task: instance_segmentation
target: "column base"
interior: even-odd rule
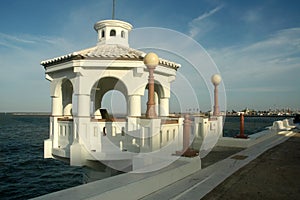
[[[176,151],[175,155],[179,156],[188,157],[194,157],[199,156],[199,151],[194,149],[189,148],[184,151]]]
[[[245,139],[249,138],[248,135],[241,134],[243,135],[239,134],[234,137],[236,138]]]

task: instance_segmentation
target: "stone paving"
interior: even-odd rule
[[[195,173],[185,178],[142,198],[147,200],[168,199],[196,200],[201,199],[293,199],[299,199],[299,181],[297,180],[299,176],[299,143],[300,141],[299,134],[291,131],[284,131],[250,147],[245,149],[238,148],[218,147],[214,148],[212,152],[202,160],[202,169]]]
[[[300,133],[298,133],[283,143],[270,149],[236,172],[204,197],[203,200],[216,200],[220,199],[224,200],[229,199],[245,199],[243,200],[252,199],[262,199],[266,200],[281,199],[300,199]]]

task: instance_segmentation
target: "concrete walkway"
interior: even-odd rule
[[[300,155],[299,151],[300,133],[289,131],[285,131],[267,138],[267,139],[246,149],[227,147],[217,147],[206,157],[202,161],[202,169],[200,169],[200,160],[197,156],[191,160],[188,158],[182,158],[160,171],[143,174],[123,174],[98,181],[38,197],[35,199],[121,199],[151,199],[155,200],[162,199],[186,199],[190,200],[197,199],[260,199],[299,199],[299,187]]]
[[[247,200],[260,199],[268,200],[281,199],[300,199],[300,133],[297,133],[285,142],[267,151],[244,167],[236,172],[203,198],[205,200],[243,199]]]
[[[299,139],[298,134],[288,131],[290,132],[282,132],[282,134],[273,136],[262,142],[252,146],[216,163],[193,174],[179,181],[141,199],[189,199],[189,200],[202,198],[207,199],[250,199],[246,197],[247,195],[240,196],[248,190],[251,194],[256,193],[263,196],[251,196],[251,199],[265,199],[264,197],[269,195],[274,198],[270,193],[269,189],[266,195],[261,194],[262,189],[258,191],[247,189],[246,181],[251,179],[245,179],[243,184],[238,182],[241,179],[240,174],[247,174],[237,170],[245,166],[250,166],[251,171],[247,178],[252,177],[259,174],[263,176],[257,179],[253,178],[251,184],[254,186],[259,183],[263,183],[264,178],[274,176],[276,169],[280,169],[284,165],[288,166],[294,162],[291,173],[295,173],[299,178],[299,172],[295,172],[299,165],[299,151],[297,153],[298,157],[292,157],[286,161],[284,160],[276,162],[274,166],[262,167],[257,167],[257,165],[250,163],[252,161],[260,164],[260,158],[256,158],[266,151],[286,141],[291,137]],[[286,145],[283,147],[278,146],[282,151],[281,157],[285,158],[285,154],[293,154],[300,145],[294,144],[298,146],[289,150],[290,145]],[[282,181],[286,177],[277,177],[279,181],[273,183],[280,185],[276,187],[286,187],[290,185],[286,181]],[[271,157],[269,152],[266,152],[266,157],[271,160],[275,158],[276,154]],[[224,182],[223,187],[221,183],[229,177],[235,180]],[[296,189],[291,189],[299,196],[299,187]],[[272,187],[272,180],[270,180],[270,184],[265,187]],[[295,187],[299,186],[299,182],[297,183]],[[236,195],[230,196],[236,192]],[[240,184],[239,188],[235,187]],[[287,167],[288,171],[291,168]],[[217,187],[220,183],[221,185]]]

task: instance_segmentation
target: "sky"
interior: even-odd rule
[[[227,98],[226,104],[227,110],[240,110],[246,107],[258,110],[264,110],[280,108],[300,109],[300,89],[299,85],[300,69],[300,1],[264,0],[241,1],[235,0],[191,0],[187,1],[177,0],[116,0],[116,18],[122,20],[130,22],[135,28],[152,27],[163,28],[181,33],[198,43],[205,49],[217,67],[222,78]],[[2,0],[0,10],[0,112],[31,111],[51,111],[49,83],[45,78],[44,69],[39,63],[43,60],[63,55],[96,45],[97,36],[93,27],[96,22],[105,19],[110,19],[112,14],[112,0],[51,0],[47,1],[35,0]],[[182,69],[177,70],[182,74],[186,73],[182,64]],[[197,81],[191,84],[198,85]]]

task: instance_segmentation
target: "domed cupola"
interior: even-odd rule
[[[132,29],[132,25],[126,22],[118,20],[103,20],[98,22],[94,25],[94,29],[98,32],[98,44],[102,45],[103,44],[117,44],[129,47],[128,39],[129,33]]]

